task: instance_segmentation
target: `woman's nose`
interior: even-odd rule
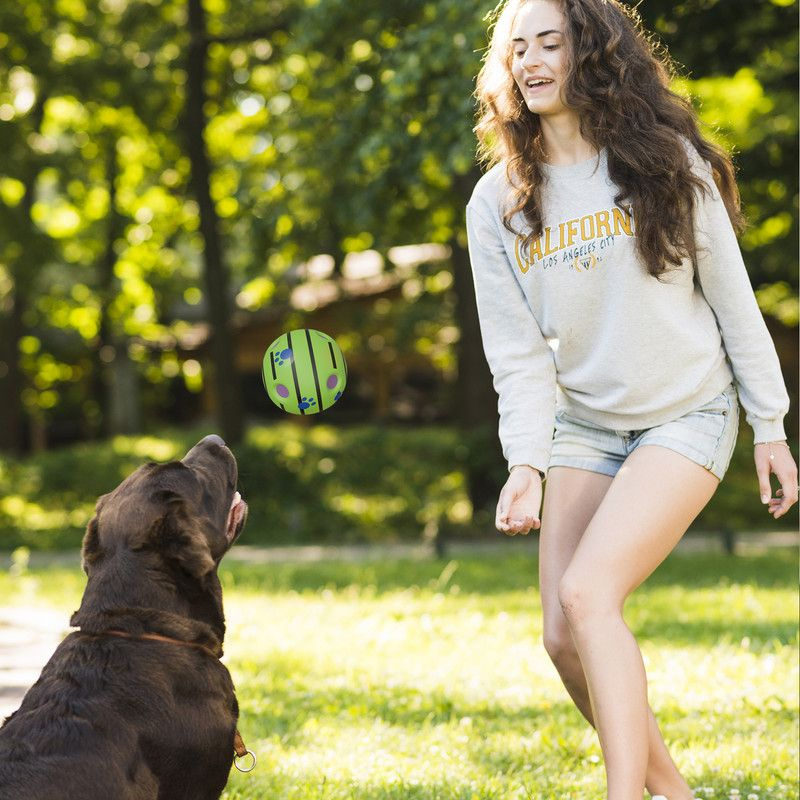
[[[524,55],[521,62],[523,69],[531,71],[534,66],[540,65],[541,59],[537,57],[535,53],[532,53],[529,49]]]

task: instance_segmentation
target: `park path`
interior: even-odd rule
[[[0,606],[0,721],[17,709],[25,693],[38,677],[43,667],[60,641],[69,631],[69,614],[58,610],[20,606]]]
[[[15,605],[12,598],[1,598],[0,603],[0,722],[18,708],[25,693],[38,677],[42,668],[60,641],[69,631],[69,617],[73,609],[57,609]],[[292,561],[308,562],[330,560],[351,561],[390,560],[395,558],[426,559],[431,558],[431,547],[419,544],[402,545],[277,547],[269,548],[241,545],[234,548],[226,559],[251,563],[276,563]],[[463,556],[525,550],[533,554],[537,549],[538,537],[515,537],[494,542],[461,543],[448,545],[448,559]],[[737,540],[740,550],[745,553],[752,548],[797,547],[800,540],[796,532],[771,532],[742,534]],[[72,566],[80,570],[80,554],[75,551],[64,553],[31,553],[30,567],[50,565]],[[720,536],[693,534],[684,538],[678,546],[679,552],[721,551]],[[8,554],[0,554],[0,569],[7,569],[11,563]]]

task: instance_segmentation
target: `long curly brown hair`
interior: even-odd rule
[[[637,10],[615,0],[549,0],[558,4],[565,18],[566,74],[562,95],[564,105],[578,112],[580,135],[598,150],[607,146],[608,172],[619,190],[614,203],[632,212],[636,222],[636,246],[642,261],[656,278],[689,256],[696,268],[697,253],[693,225],[696,189],[708,193],[707,184],[693,174],[683,136],[712,167],[713,177],[737,234],[746,227],[731,159],[723,149],[703,138],[699,130],[698,117],[690,101],[669,90],[669,79],[679,73],[665,48],[647,35]],[[539,188],[543,180],[544,143],[539,115],[529,110],[511,73],[511,31],[518,11],[529,0],[506,0],[491,13],[491,38],[476,82],[478,158],[489,166],[504,161],[515,204],[502,215],[505,228],[520,235],[510,224],[511,217],[521,210],[530,226],[523,247],[542,235],[543,224]]]

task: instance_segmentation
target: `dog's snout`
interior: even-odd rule
[[[209,456],[219,455],[219,454],[231,456],[230,452],[224,440],[219,435],[211,434],[206,436],[195,444],[187,453],[182,460],[185,463]],[[215,451],[212,447],[221,448]]]
[[[220,480],[224,480],[232,486],[235,486],[237,479],[237,466],[235,457],[222,438],[214,433],[206,436],[187,452],[181,462],[193,469],[198,476],[206,475],[205,480],[216,475]]]

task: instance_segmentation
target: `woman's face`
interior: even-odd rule
[[[557,4],[551,0],[531,0],[522,5],[516,16],[512,29],[510,46],[512,50],[511,70],[515,81],[529,110],[542,115],[563,112],[566,108],[561,100],[560,91],[566,73],[565,36],[565,19]],[[532,85],[537,78],[549,81],[540,86]]]

